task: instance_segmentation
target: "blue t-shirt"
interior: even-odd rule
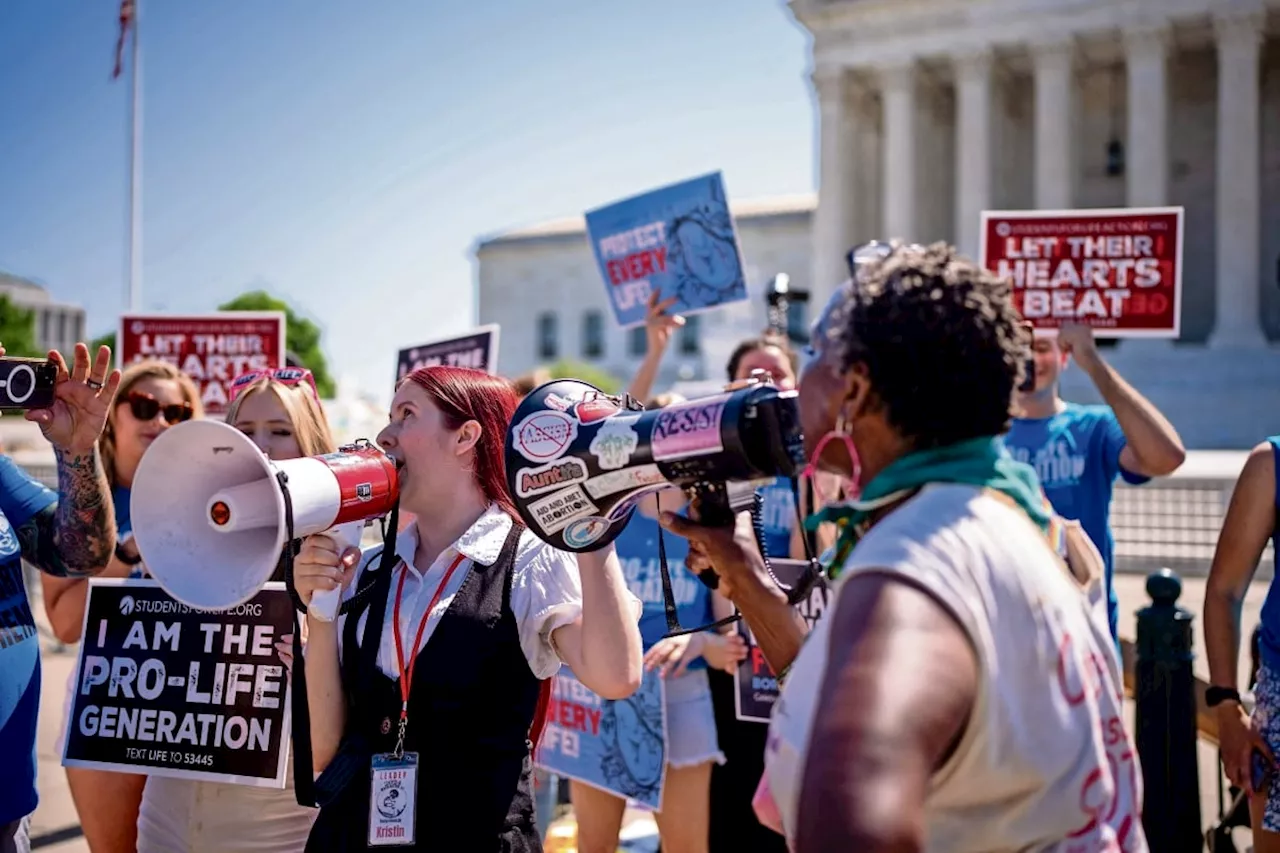
[[[122,540],[132,533],[131,514],[131,492],[128,487],[120,486],[113,486],[111,493],[117,528],[117,535]]]
[[[37,716],[41,690],[40,653],[36,627],[25,589],[20,546],[15,529],[27,523],[33,515],[56,502],[58,496],[18,467],[9,457],[0,455],[0,754],[5,760],[4,772],[0,772],[0,825],[17,820],[33,812],[37,806],[36,771]]]
[[[131,490],[127,487],[117,485],[112,487],[112,498],[117,527],[117,541],[122,542],[132,534],[131,513]],[[148,576],[140,562],[137,566],[130,567],[129,579],[141,579]]]
[[[1269,670],[1280,669],[1280,591],[1277,591],[1277,584],[1274,579],[1268,590],[1260,615],[1260,653]],[[1275,565],[1275,576],[1280,578],[1280,434],[1268,438],[1272,450],[1276,477],[1274,500],[1277,514],[1277,522],[1272,534]]]
[[[1109,520],[1114,481],[1119,476],[1131,485],[1141,485],[1151,479],[1125,470],[1120,466],[1120,455],[1127,442],[1113,411],[1108,406],[1067,404],[1063,411],[1048,418],[1037,419],[1017,418],[1003,441],[1014,458],[1033,466],[1055,512],[1066,519],[1078,521],[1098,549],[1104,562],[1110,626],[1113,637],[1118,633],[1118,603],[1113,584],[1114,542]]]
[[[636,511],[614,544],[629,589],[644,604],[639,627],[646,652],[668,633],[658,551],[658,535],[661,528],[657,521]],[[682,537],[664,531],[663,535],[669,572],[679,620],[683,629],[696,628],[714,621],[709,589],[685,566],[689,543]],[[689,670],[705,668],[705,661],[700,658],[689,666]]]
[[[764,546],[768,557],[789,558],[791,554],[791,537],[796,521],[795,495],[789,479],[779,477],[774,479],[770,484],[757,490],[761,496],[761,518],[764,536]]]

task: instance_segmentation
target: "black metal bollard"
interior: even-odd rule
[[[1193,613],[1177,604],[1183,586],[1177,574],[1166,568],[1149,575],[1145,586],[1153,604],[1138,610],[1135,679],[1136,719],[1136,741],[1143,772],[1144,798],[1143,823],[1150,849],[1164,853],[1200,852],[1203,848],[1198,771],[1195,684],[1193,669]]]

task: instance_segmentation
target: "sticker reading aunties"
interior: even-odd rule
[[[668,406],[660,411],[655,422],[651,438],[652,456],[655,461],[671,460],[719,452],[723,449],[721,438],[721,421],[728,394]]]
[[[585,464],[575,457],[568,457],[549,464],[535,468],[524,468],[518,472],[516,488],[518,497],[529,497],[548,492],[552,490],[584,481],[588,473]]]
[[[529,415],[517,426],[514,437],[514,445],[516,450],[529,461],[539,463],[548,462],[561,456],[577,436],[577,421],[564,413],[553,411],[540,411]]]

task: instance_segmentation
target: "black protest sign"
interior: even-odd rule
[[[492,374],[496,372],[499,337],[499,326],[494,324],[478,327],[464,335],[429,342],[399,351],[396,381],[400,380],[413,371],[422,367],[443,365],[483,370]]]
[[[173,600],[152,580],[93,579],[90,583],[84,630],[63,759],[64,765],[283,789],[289,748],[289,678],[273,644],[293,629],[292,605],[282,583],[270,583],[250,601],[224,611],[199,611]]]
[[[776,673],[769,665],[745,621],[738,621],[739,633],[747,643],[748,655],[735,669],[735,703],[737,720],[769,723],[773,706],[779,695]],[[829,590],[823,578],[818,579],[807,598],[796,605],[811,630],[826,608],[829,598]],[[789,588],[799,582],[807,567],[805,560],[771,559],[770,564],[777,579]]]

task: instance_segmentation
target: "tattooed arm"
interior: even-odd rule
[[[96,574],[109,563],[116,541],[116,528],[109,487],[95,448],[83,454],[55,448],[59,483],[57,503],[42,509],[17,528],[23,557],[47,574],[58,577],[85,577]]]

